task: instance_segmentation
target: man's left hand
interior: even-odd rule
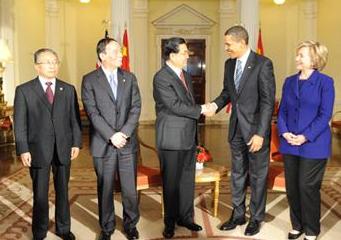
[[[247,144],[250,148],[249,147],[249,152],[253,152],[252,153],[259,151],[262,147],[264,139],[264,138],[260,136],[255,134],[256,135],[253,135],[249,142]]]
[[[80,149],[77,147],[72,147],[71,150],[71,160],[76,159],[79,154]]]

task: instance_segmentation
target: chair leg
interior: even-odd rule
[[[216,217],[217,215],[218,208],[219,198],[219,190],[220,180],[216,180],[218,181],[215,181],[214,193],[213,204],[213,216]]]
[[[162,217],[164,217],[164,209],[163,196],[162,191],[164,190],[161,190],[161,207],[162,213]]]

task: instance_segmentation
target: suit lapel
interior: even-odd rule
[[[245,84],[249,78],[250,73],[252,72],[255,65],[255,53],[252,51],[251,51],[247,61],[244,68],[240,81],[239,87],[237,95],[239,96],[242,91]]]
[[[307,80],[303,80],[303,81],[307,81],[302,85],[300,90],[298,89],[298,85],[299,77],[297,77],[297,82],[296,80],[297,87],[298,97],[302,98],[305,94],[311,94],[312,91],[311,91],[314,87],[317,81],[318,81],[319,75],[317,70],[315,70]]]
[[[290,86],[295,94],[296,97],[299,97],[298,84],[299,79],[299,75],[298,73],[295,77],[294,81],[292,81],[291,86]]]
[[[43,103],[48,109],[51,113],[52,109],[52,106],[48,101],[43,88],[41,85],[40,80],[39,82],[38,76],[33,82],[33,88],[34,92],[35,92]]]
[[[236,64],[236,59],[232,59],[231,62],[232,63],[227,66],[227,75],[228,79],[232,79],[231,80],[230,82],[232,87],[231,88],[234,96],[237,96],[237,93],[234,81],[234,72]]]
[[[189,73],[185,71],[184,70],[185,74],[184,74],[186,85],[187,83],[188,91],[186,91],[186,94],[193,103],[195,103],[194,95],[194,91],[192,81],[191,83],[189,76],[188,78]]]
[[[111,99],[112,99],[113,103],[116,103],[116,100],[113,93],[110,85],[108,81],[104,72],[101,67],[97,70],[97,80],[104,90],[109,94]]]
[[[166,64],[165,67],[166,71],[172,76],[172,80],[179,90],[186,96],[188,100],[193,101],[192,97],[190,95],[176,73]],[[185,80],[187,84],[187,86],[189,86],[188,81],[186,78],[186,75],[188,74],[184,74],[185,76]],[[190,89],[189,90],[190,92]]]
[[[56,79],[56,83],[54,96],[53,109],[52,111],[54,112],[58,110],[59,109],[59,105],[63,102],[64,96],[65,96],[64,93],[65,88],[63,83],[60,80]]]
[[[118,67],[117,74],[117,79],[118,83],[117,86],[117,103],[120,107],[120,103],[121,103],[125,88],[126,83],[126,79],[124,78],[124,74],[122,70],[119,68]]]

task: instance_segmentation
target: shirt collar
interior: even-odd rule
[[[103,64],[101,67],[106,76],[109,82],[110,81],[110,77],[113,73],[114,76],[117,76],[117,68],[116,68],[112,71],[109,70],[104,68]]]
[[[245,65],[248,58],[251,52],[251,50],[249,47],[246,51],[246,52],[240,57],[236,59],[241,61],[243,66]]]
[[[52,82],[52,86],[55,86],[56,82],[56,78],[51,79],[47,79],[41,76],[38,76],[40,82],[43,87],[47,86],[46,85],[46,82]]]
[[[183,70],[184,69],[180,68],[174,66],[170,63],[168,61],[166,62],[167,66],[168,66],[176,73],[179,78],[180,76],[180,75]]]

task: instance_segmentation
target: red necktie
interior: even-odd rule
[[[53,104],[54,99],[54,95],[51,87],[52,83],[53,82],[46,82],[47,88],[45,93],[48,100],[50,104]]]
[[[188,89],[185,79],[183,72],[182,70],[180,74],[180,79],[182,82],[187,91],[188,91]]]

